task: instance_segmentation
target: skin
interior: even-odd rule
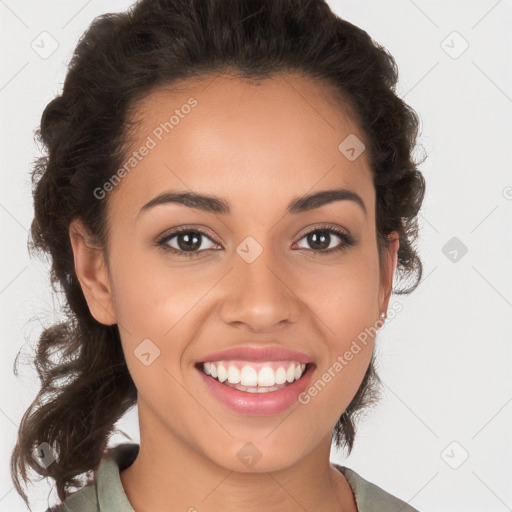
[[[154,129],[193,95],[199,103],[108,195],[108,253],[87,241],[87,232],[78,219],[69,226],[76,271],[93,317],[107,325],[118,323],[128,367],[138,389],[141,449],[133,465],[121,472],[121,481],[135,511],[193,510],[206,511],[283,511],[358,510],[347,479],[330,464],[331,430],[355,394],[370,362],[375,339],[370,338],[366,346],[307,405],[297,404],[277,415],[253,416],[234,413],[207,393],[194,364],[210,353],[235,346],[282,346],[308,354],[316,364],[313,383],[348,349],[357,335],[377,322],[381,311],[387,311],[399,243],[394,237],[380,260],[376,242],[375,191],[366,152],[350,162],[337,148],[350,133],[365,141],[365,137],[345,106],[336,100],[329,87],[304,76],[278,75],[257,85],[229,75],[188,83],[179,89],[156,90],[138,105],[132,148],[139,148]],[[223,198],[229,202],[232,214],[209,213],[170,202],[139,213],[144,204],[166,190],[191,191]],[[200,250],[192,260],[165,252],[155,244],[159,236],[182,224],[203,229],[211,239],[203,237]],[[352,200],[335,201],[303,213],[287,215],[284,210],[292,199],[309,193],[341,187],[351,189],[362,197],[367,214]],[[308,241],[307,232],[332,225],[347,231],[357,240],[354,246],[326,255]],[[148,337],[160,349],[160,355],[146,367],[133,352]],[[250,235],[264,250],[250,265],[235,250]],[[249,442],[260,450],[262,456],[251,468],[244,465],[236,453]],[[344,243],[336,234],[331,234],[329,248]],[[179,249],[178,236],[166,243]]]

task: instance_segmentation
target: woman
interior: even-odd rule
[[[376,399],[378,380],[372,359],[376,334],[386,318],[396,269],[400,279],[414,277],[413,285],[393,291],[409,294],[421,279],[421,262],[413,247],[425,183],[412,157],[418,126],[418,116],[394,93],[398,73],[393,58],[363,31],[334,15],[323,0],[141,0],[130,11],[96,18],[76,48],[62,91],[44,110],[39,134],[47,152],[34,169],[33,247],[51,254],[53,283],[61,285],[68,303],[68,321],[49,327],[42,333],[35,362],[42,381],[41,390],[22,420],[12,460],[12,474],[20,495],[29,468],[55,481],[61,503],[52,510],[94,511],[223,510],[416,510],[346,467],[329,462],[331,442],[351,452],[355,435],[355,416]],[[106,447],[117,420],[137,402],[141,443]],[[83,473],[95,478],[71,496]]]

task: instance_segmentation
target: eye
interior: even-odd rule
[[[221,246],[214,242],[210,236],[200,229],[187,227],[182,227],[176,229],[160,238],[156,243],[161,249],[165,251],[181,257],[189,258],[198,257],[202,253],[209,250],[218,250]],[[301,237],[299,241],[304,240],[312,248],[302,247],[298,249],[305,249],[321,255],[327,255],[336,252],[345,250],[356,243],[355,239],[341,228],[335,226],[323,227],[314,228]],[[336,238],[342,241],[336,245]]]
[[[318,227],[305,234],[300,240],[305,240],[312,250],[320,255],[332,254],[331,253],[345,250],[356,243],[353,237],[340,228],[333,226],[328,227]],[[341,243],[336,244],[335,238],[341,239]],[[303,249],[308,247],[299,247]]]
[[[181,256],[189,258],[196,256],[198,252],[202,252],[209,249],[215,249],[219,246],[204,232],[197,228],[191,228],[183,227],[175,230],[170,233],[165,235],[156,242],[159,247],[166,252],[170,252],[178,256]],[[211,242],[210,247],[208,247],[209,243],[204,243],[205,239]]]

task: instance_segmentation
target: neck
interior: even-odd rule
[[[168,429],[153,426],[145,432],[141,420],[141,438],[139,454],[133,464],[120,473],[121,481],[128,499],[136,512],[151,510],[155,512],[169,512],[172,503],[172,510],[221,512],[232,512],[242,510],[249,512],[265,512],[269,510],[279,510],[283,512],[294,512],[306,510],[335,510],[341,512],[358,512],[351,488],[342,473],[332,466],[329,461],[331,440],[329,435],[310,453],[291,466],[269,472],[257,472],[257,463],[254,472],[233,471],[215,463]]]

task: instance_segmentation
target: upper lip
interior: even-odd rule
[[[209,354],[200,360],[200,362],[210,362],[224,360],[241,360],[258,362],[267,361],[281,361],[283,360],[296,361],[303,364],[311,363],[312,359],[306,354],[282,347],[270,346],[265,347],[239,346]]]

